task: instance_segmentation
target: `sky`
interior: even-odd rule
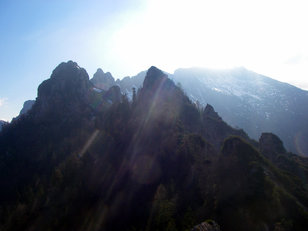
[[[111,72],[116,79],[135,75],[153,65],[172,74],[176,68],[190,67],[223,68],[243,67],[278,80],[292,84],[303,89],[308,89],[308,57],[307,2],[303,0],[113,0],[0,0],[0,119],[8,121],[19,114],[24,101],[36,98],[38,85],[44,80],[50,77],[52,70],[63,61],[73,60],[86,69],[91,79],[97,68]]]

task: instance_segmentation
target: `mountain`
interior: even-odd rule
[[[109,88],[113,86],[117,86],[120,87],[122,93],[126,94],[129,98],[130,99],[132,99],[132,88],[135,88],[136,90],[142,86],[146,73],[146,71],[143,71],[136,75],[137,76],[129,77],[127,76],[120,80],[120,79],[115,80],[111,74],[110,72],[104,73],[100,67],[90,80],[94,86],[99,90],[97,91],[105,90],[105,91],[109,89]]]
[[[135,88],[136,90],[142,87],[143,83],[145,77],[147,72],[145,71],[143,71],[132,77],[124,77],[124,78],[120,80],[119,79],[115,82],[120,86],[122,92],[127,94],[130,95],[131,95],[132,88]]]
[[[308,147],[305,139],[308,135],[308,121],[306,120],[308,113],[308,105],[304,102],[308,102],[308,92],[300,89],[288,84],[280,82],[259,74],[250,71],[244,68],[238,68],[220,71],[214,70],[192,68],[190,69],[180,69],[174,72],[174,79],[182,84],[184,90],[193,100],[198,101],[202,104],[208,103],[214,106],[224,120],[233,126],[243,128],[252,138],[257,139],[263,131],[272,132],[278,135],[284,142],[288,150],[295,152],[302,155],[308,155]]]
[[[128,100],[127,95],[121,95],[119,86],[99,90],[94,86],[85,70],[70,60],[57,66],[49,79],[44,81],[38,88],[38,96],[33,106],[27,114],[13,121],[0,134],[0,230],[8,231],[16,230],[167,230],[306,230],[308,223],[308,193],[307,189],[308,159],[285,151],[282,141],[273,133],[263,133],[258,142],[251,139],[243,130],[235,129],[228,125],[212,106],[198,107],[167,75],[156,67],[152,67],[147,71],[141,88],[132,94],[132,101]]]
[[[303,155],[308,155],[308,145],[305,141],[308,134],[308,123],[307,119],[308,111],[308,107],[306,103],[308,100],[308,92],[300,89],[288,84],[280,82],[265,76],[255,73],[244,68],[236,68],[228,70],[216,70],[196,68],[177,69],[174,74],[170,76],[176,83],[179,83],[188,96],[195,102],[204,106],[208,104],[213,105],[224,120],[232,126],[244,129],[252,138],[257,139],[264,132],[271,132],[276,134],[282,139],[288,150]],[[139,88],[145,75],[142,71],[139,75],[125,79],[125,87],[121,87],[122,92],[131,92],[132,87]],[[120,79],[117,84],[121,83]]]

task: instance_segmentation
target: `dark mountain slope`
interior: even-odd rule
[[[119,88],[112,88],[107,91],[97,92],[91,84],[85,71],[72,62],[60,64],[53,73],[50,79],[45,81],[39,88],[39,93],[35,104],[29,112],[4,128],[0,135],[0,181],[2,185],[0,193],[0,230],[188,230],[209,218],[216,220],[223,230],[276,230],[280,228],[287,230],[305,230],[308,224],[307,205],[307,186],[306,181],[286,169],[280,168],[278,163],[272,163],[249,143],[252,142],[243,131],[234,129],[225,123],[210,105],[200,110],[163,72],[152,66],[148,71],[142,87],[136,94],[131,102],[124,96],[119,97]],[[271,152],[284,150],[270,145],[277,140],[273,138],[266,142],[254,143],[255,147]],[[294,172],[306,166],[306,159],[291,160],[297,164],[294,168]]]
[[[218,198],[217,210],[219,219],[224,219],[224,224],[223,229],[230,230],[275,230],[282,226],[284,230],[293,230],[302,229],[307,222],[307,213],[305,203],[307,206],[307,192],[303,183],[294,182],[275,167],[255,149],[241,139],[234,137],[226,140],[223,146],[221,155],[218,164]],[[306,217],[300,220],[299,217]],[[247,222],[242,222],[244,218]]]

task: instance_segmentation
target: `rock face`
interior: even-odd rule
[[[24,102],[22,110],[20,112],[19,116],[26,114],[32,107],[34,105],[35,101],[36,100],[28,100]]]
[[[162,83],[168,79],[167,75],[162,72],[162,71],[157,68],[153,66],[151,67],[150,67],[144,80],[143,85],[144,88],[149,89],[155,88],[156,90]]]
[[[143,83],[143,87],[141,90],[141,94],[144,94],[149,95],[143,97],[148,97],[150,95],[155,95],[156,101],[160,98],[168,97],[165,95],[169,95],[174,94],[175,86],[174,82],[168,78],[168,76],[156,67],[152,66],[148,70],[145,78]]]
[[[104,73],[102,69],[100,67],[95,74],[94,74],[92,79],[91,80],[91,81],[94,85],[96,87],[103,90],[107,90],[111,87],[115,85],[116,85],[116,83],[113,77],[110,72]]]
[[[168,97],[173,97],[174,93],[173,91],[175,86],[173,82],[160,70],[152,65],[152,67],[148,69],[146,76],[143,83],[143,87],[139,89],[138,94],[139,101],[145,102],[153,107],[156,107],[156,105],[161,104],[167,99],[171,100],[172,99]],[[173,104],[176,104],[175,100]]]
[[[38,89],[38,95],[36,104],[34,106],[36,113],[41,116],[48,114],[52,114],[60,112],[72,114],[81,112],[86,108],[84,108],[88,103],[92,85],[90,81],[89,82],[89,77],[85,69],[81,68],[75,62],[69,61],[66,63],[61,63],[53,72],[50,79],[46,80],[41,84]]]
[[[160,121],[163,123],[173,123],[174,119],[179,115],[182,101],[185,98],[183,93],[177,92],[174,84],[163,72],[155,67],[151,67],[147,72],[142,88],[140,88],[135,98],[137,98],[134,104],[137,109],[135,110],[142,112],[145,124],[151,124],[151,121]],[[170,113],[166,113],[167,110]],[[172,104],[169,102],[173,102]]]

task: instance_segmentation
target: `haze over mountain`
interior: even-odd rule
[[[95,87],[90,80],[86,71],[74,62],[62,63],[54,70],[50,78],[40,84],[36,101],[30,110],[4,127],[0,135],[0,180],[1,184],[0,197],[0,229],[4,231],[19,230],[150,230],[176,230],[181,231],[209,227],[215,230],[242,230],[306,230],[308,223],[308,193],[307,189],[308,165],[307,159],[286,151],[280,138],[271,133],[262,133],[259,142],[250,139],[244,131],[233,128],[224,121],[211,105],[207,105],[203,108],[194,103],[165,73],[155,67],[148,69],[140,90],[132,92],[131,100],[121,93],[119,86],[113,86],[106,90]]]
[[[308,136],[308,122],[307,118],[308,114],[308,92],[295,87],[289,84],[283,83],[265,76],[255,73],[244,68],[240,68],[221,70],[217,70],[197,68],[188,68],[186,69],[178,69],[170,76],[176,83],[180,83],[182,88],[191,99],[203,106],[209,103],[214,107],[226,122],[235,127],[242,128],[254,139],[258,139],[262,132],[272,132],[278,135],[284,142],[288,150],[303,155],[308,155],[308,143],[305,141]],[[108,86],[116,84],[121,87],[122,92],[127,92],[129,96],[133,87],[137,88],[141,87],[146,72],[141,72],[138,76],[128,77],[122,80],[110,81]],[[96,85],[92,78],[92,81]]]

